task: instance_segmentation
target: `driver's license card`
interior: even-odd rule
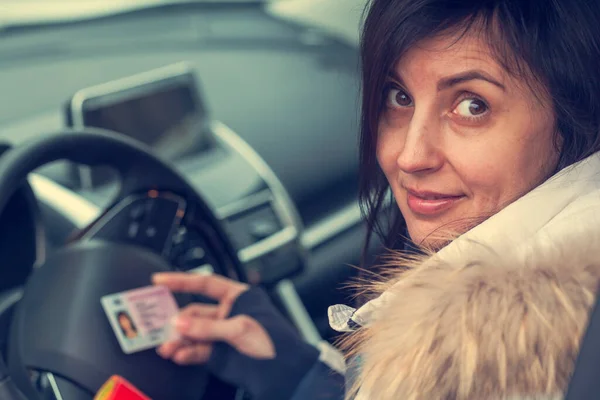
[[[169,340],[173,340],[178,336],[171,323],[173,318],[179,311],[178,305],[169,289],[163,286],[149,286],[104,296],[101,299],[101,303],[113,330],[124,353],[129,354],[155,347]]]

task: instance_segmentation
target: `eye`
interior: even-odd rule
[[[481,117],[487,113],[489,109],[488,105],[482,100],[478,98],[470,97],[471,98],[466,98],[461,101],[452,112],[458,115],[463,118],[472,119]]]
[[[413,105],[412,100],[406,92],[398,88],[393,87],[388,89],[387,94],[387,105],[392,108],[401,108],[410,107]]]

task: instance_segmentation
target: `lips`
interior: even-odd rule
[[[433,216],[441,214],[451,208],[465,197],[464,195],[448,194],[426,191],[418,191],[407,189],[408,194],[407,201],[408,206],[411,211],[416,214],[426,216]]]

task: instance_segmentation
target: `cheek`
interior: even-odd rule
[[[472,156],[468,158],[455,157],[454,167],[470,196],[477,202],[478,206],[486,211],[497,211],[534,188],[540,184],[552,174],[556,165],[558,154],[554,148],[547,133],[528,132],[530,136],[525,136],[528,140],[517,140],[500,143],[471,152]]]
[[[488,201],[500,197],[501,193],[505,192],[507,187],[510,187],[512,183],[512,173],[506,169],[504,161],[496,162],[488,157],[480,159],[476,158],[467,159],[463,158],[460,163],[453,163],[454,168],[460,180],[465,187],[465,190],[468,196],[478,200],[484,200]]]

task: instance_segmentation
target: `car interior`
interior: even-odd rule
[[[101,296],[150,284],[150,274],[160,271],[210,272],[264,287],[280,310],[309,343],[337,339],[327,320],[328,305],[352,302],[354,293],[344,285],[357,276],[366,232],[358,202],[359,59],[357,46],[330,31],[277,16],[262,1],[173,1],[54,21],[12,22],[0,30],[0,154],[0,382],[0,392],[17,399],[89,400],[112,374],[123,376],[153,399],[244,399],[245,393],[208,375],[202,367],[182,367],[161,359],[153,350],[123,354],[100,306]],[[198,298],[177,294],[180,307]],[[369,252],[376,254],[379,244],[374,240]],[[14,385],[2,386],[9,376]]]
[[[189,379],[190,374],[201,376],[197,369],[167,365],[151,351],[130,355],[122,354],[99,306],[99,296],[148,284],[152,268],[217,273],[266,287],[280,309],[308,341],[335,340],[326,317],[329,304],[352,302],[352,293],[342,285],[357,274],[365,231],[357,201],[358,48],[327,31],[282,19],[268,12],[263,2],[222,2],[189,2],[136,9],[89,19],[4,27],[0,47],[0,81],[4,90],[0,115],[1,135],[6,153],[6,202],[0,230],[2,252],[0,331],[3,358],[12,377],[27,398],[88,399],[111,374],[120,373],[153,398],[170,398],[175,387],[179,398],[235,398],[237,390],[209,379]],[[158,385],[155,374],[173,380],[173,385]],[[99,353],[92,345],[101,340],[108,342]],[[138,256],[149,260],[134,262]]]

